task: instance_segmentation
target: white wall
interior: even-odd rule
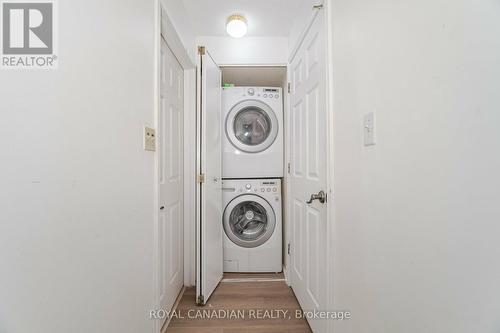
[[[154,306],[153,283],[154,154],[142,151],[142,125],[153,125],[154,106],[155,14],[154,1],[108,1],[86,0],[82,1],[59,1],[59,69],[52,71],[1,71],[0,76],[0,140],[1,144],[0,187],[0,332],[16,333],[101,332],[152,332],[154,322],[149,319],[149,309]]]
[[[495,0],[472,1],[426,0],[415,2],[388,0],[334,0],[333,15],[335,146],[335,254],[334,279],[336,308],[352,310],[353,319],[336,324],[336,333],[386,332],[498,332],[500,328],[500,264],[500,178],[498,174],[500,167],[500,61],[500,3]],[[362,116],[375,110],[377,119],[377,146],[365,148],[362,143]]]
[[[188,13],[184,6],[182,1],[176,0],[160,0],[163,7],[167,12],[170,19],[173,25],[193,64],[196,64],[197,49],[196,46],[196,39],[194,31],[191,22],[188,18]]]
[[[288,56],[287,48],[288,46],[288,39],[285,37],[246,37],[238,39],[230,37],[206,36],[201,36],[197,38],[197,44],[205,46],[216,62],[220,65],[282,65],[287,64]]]

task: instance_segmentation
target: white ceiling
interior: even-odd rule
[[[235,13],[243,14],[247,18],[248,24],[248,36],[288,36],[293,23],[294,19],[298,13],[300,5],[303,0],[182,0],[185,8],[188,14],[195,33],[199,36],[227,36],[225,29],[227,17]]]

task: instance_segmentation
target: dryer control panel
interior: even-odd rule
[[[279,99],[281,95],[281,88],[270,88],[252,87],[248,87],[245,92],[244,97],[248,96],[251,97],[260,97],[266,99]]]
[[[266,195],[268,194],[273,195],[280,194],[281,190],[281,180],[273,179],[267,180],[239,180],[233,183],[233,182],[229,180],[225,180],[223,183],[223,188],[226,190],[233,190],[239,193],[252,193],[262,195]]]

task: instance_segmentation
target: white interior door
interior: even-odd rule
[[[312,195],[318,196],[320,191],[327,192],[327,162],[328,150],[327,130],[325,41],[324,12],[320,10],[292,61],[290,68],[291,80],[291,173],[290,177],[291,191],[290,211],[291,227],[291,285],[303,309],[307,311],[326,310],[327,298],[327,256],[326,252],[327,218],[327,202],[322,203],[319,198],[308,203]],[[327,320],[309,320],[310,325],[315,333],[326,332]]]
[[[158,246],[160,297],[160,305],[162,309],[171,309],[176,298],[183,286],[183,172],[183,154],[182,150],[183,142],[183,69],[166,43],[162,38],[161,45],[160,109],[158,126],[159,188],[159,215]]]
[[[197,277],[196,286],[198,304],[205,304],[223,277],[223,237],[222,214],[222,192],[221,169],[222,152],[221,143],[221,71],[204,47],[200,47],[200,54],[198,68],[198,134],[199,138],[198,143],[199,162],[198,171],[199,183],[197,195],[199,206],[197,229]]]

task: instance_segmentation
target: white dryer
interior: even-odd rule
[[[282,272],[282,220],[281,179],[253,179],[251,180],[223,180],[223,201],[225,209],[223,215],[224,243],[224,272]]]
[[[281,88],[261,87],[224,87],[222,93],[222,127],[223,131],[222,136],[223,153],[222,164],[222,178],[250,178],[283,177],[283,101]]]

